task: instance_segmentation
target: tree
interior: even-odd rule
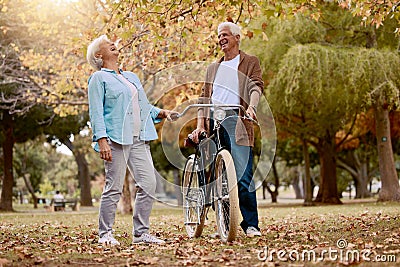
[[[78,168],[75,160],[72,156],[57,152],[51,145],[47,155],[49,167],[43,174],[42,181],[42,185],[44,180],[51,186],[50,191],[59,190],[64,193],[70,197],[78,197],[77,191],[78,187],[77,174],[77,170]]]
[[[164,68],[173,66],[179,63],[213,58],[217,56],[216,27],[219,21],[228,19],[245,24],[247,19],[257,12],[258,3],[252,3],[245,1],[231,1],[225,0],[217,2],[201,0],[195,1],[184,0],[177,2],[164,0],[155,2],[142,1],[138,2],[109,0],[97,2],[99,13],[104,19],[107,24],[99,30],[103,32],[109,32],[122,38],[121,42],[124,47],[123,66],[129,69],[135,69],[143,75],[144,80],[150,75],[155,73]]]
[[[34,138],[42,133],[43,129],[43,120],[49,119],[49,115],[43,106],[36,105],[30,108],[29,111],[21,115],[11,115],[8,110],[3,110],[1,129],[1,138],[4,156],[4,176],[1,195],[0,210],[12,211],[12,189],[14,184],[13,163],[13,148],[15,143],[22,143]]]
[[[366,198],[372,196],[371,192],[368,190],[368,186],[373,178],[373,174],[376,174],[375,170],[370,168],[371,162],[370,153],[371,155],[371,147],[362,146],[361,148],[347,151],[341,154],[338,159],[338,167],[346,171],[350,174],[353,179],[355,186],[356,190],[356,194],[355,198]],[[374,148],[375,151],[375,145]]]
[[[316,147],[320,157],[321,171],[321,180],[319,195],[316,199],[326,203],[341,203],[337,196],[336,177],[336,132],[343,129],[347,132],[352,129],[345,129],[346,123],[350,122],[360,110],[364,100],[360,85],[361,81],[357,79],[358,73],[353,71],[358,62],[354,61],[358,50],[343,49],[313,45],[298,45],[289,49],[282,60],[279,71],[269,86],[271,93],[271,105],[276,112],[286,120],[288,127],[302,135],[311,144]],[[344,99],[336,101],[342,95]],[[284,102],[280,101],[283,96]]]
[[[47,160],[46,162],[45,148],[39,137],[39,141],[35,140],[31,142],[26,142],[15,147],[14,168],[15,172],[18,177],[22,177],[27,188],[32,197],[33,203],[35,210],[38,206],[36,192],[39,188],[39,185],[42,180],[42,176],[45,169],[49,167]]]
[[[400,3],[397,1],[363,1],[359,0],[353,1],[346,0],[344,1],[338,1],[339,5],[343,8],[351,10],[354,15],[359,16],[363,18],[363,23],[366,25],[373,25],[377,28],[383,25],[387,18],[393,16],[398,22],[400,18]]]
[[[400,87],[400,79],[398,76],[400,69],[400,58],[397,53],[379,52],[373,48],[376,46],[376,36],[370,39],[370,51],[368,51],[371,63],[366,69],[371,76],[370,83],[370,95],[371,107],[373,108],[376,126],[377,147],[382,186],[379,196],[379,201],[400,201],[400,187],[396,170],[394,160],[390,130],[390,123],[389,112],[399,104]]]
[[[276,157],[275,157],[272,163],[272,171],[271,175],[273,176],[273,183],[270,184],[268,180],[270,179],[265,179],[263,182],[263,193],[264,195],[264,191],[265,189],[270,193],[271,197],[271,202],[273,203],[277,203],[277,198],[279,194],[278,187],[279,189],[280,184],[279,175],[277,170]],[[273,189],[271,188],[271,184],[273,185]],[[263,196],[265,200],[265,196],[263,195]]]
[[[304,199],[304,205],[312,205],[314,183],[311,176],[311,169],[318,165],[318,155],[315,150],[309,148],[308,145],[304,139],[299,140],[299,138],[289,134],[286,130],[286,133],[283,128],[278,137],[279,141],[277,147],[277,155],[286,161],[286,166],[292,170],[295,181],[293,181],[293,185],[295,192],[298,191],[296,195],[303,195]],[[302,179],[303,188],[302,192],[299,187],[298,189],[294,184],[301,176],[305,177]],[[303,172],[299,169],[303,164]],[[299,183],[300,181],[296,182]]]
[[[382,186],[379,195],[379,201],[400,201],[400,187],[394,162],[394,158],[392,148],[392,143],[390,134],[389,105],[388,101],[392,100],[397,101],[395,96],[389,97],[383,92],[379,92],[375,100],[374,111],[376,123],[376,133],[378,145],[378,150],[379,166],[381,177]],[[397,91],[398,85],[393,89],[393,84],[386,85],[391,89]],[[397,62],[392,62],[395,64],[400,64],[398,57]],[[387,81],[388,83],[392,83],[394,81]],[[379,90],[381,89],[376,87],[374,88]],[[396,71],[400,71],[399,67]],[[392,78],[397,79],[393,75]],[[392,56],[399,57],[397,55]]]
[[[1,100],[0,105],[2,125],[1,130],[3,151],[4,155],[4,176],[0,209],[7,210],[12,210],[12,198],[13,176],[12,166],[13,158],[13,145],[17,142],[22,142],[33,138],[41,133],[45,124],[51,119],[52,113],[47,111],[48,103],[52,101],[54,96],[44,85],[51,84],[50,79],[54,77],[54,73],[48,69],[47,73],[40,69],[30,68],[27,64],[27,54],[33,54],[30,60],[35,61],[34,53],[39,49],[45,50],[45,46],[40,46],[48,39],[43,38],[50,33],[44,29],[40,31],[33,30],[36,22],[36,18],[41,16],[31,7],[38,3],[31,1],[22,1],[2,1],[0,4],[1,15],[0,22],[1,27],[0,36],[0,50],[2,55],[0,59],[1,63],[0,80]],[[21,9],[25,11],[23,14],[20,13]],[[43,65],[43,62],[38,61]]]
[[[64,116],[70,113],[77,114],[80,110],[81,105],[87,104],[86,93],[83,89],[81,76],[76,74],[82,72],[81,63],[83,59],[78,53],[81,48],[81,44],[72,41],[79,37],[80,31],[76,31],[77,23],[82,30],[82,22],[87,20],[86,14],[82,14],[82,10],[94,11],[93,7],[86,9],[81,7],[90,6],[91,1],[71,3],[65,1],[51,2],[18,0],[14,1],[2,0],[0,4],[1,16],[0,21],[1,65],[0,82],[2,97],[0,108],[3,112],[2,121],[4,142],[2,142],[5,156],[5,177],[2,193],[8,196],[1,201],[7,201],[6,209],[11,209],[12,173],[12,146],[17,140],[13,132],[22,129],[24,125],[17,125],[13,122],[22,117],[31,116],[30,112],[37,106],[50,111],[43,118],[35,117],[30,118],[39,125],[31,133],[43,131],[45,118],[49,123],[56,114]],[[79,173],[86,173],[86,168],[79,168]],[[75,154],[77,158],[82,158],[82,154]],[[90,196],[90,188],[88,193],[83,190],[85,195]],[[66,16],[68,11],[70,16]],[[79,162],[84,162],[83,158]]]
[[[80,201],[82,206],[92,206],[92,198],[90,188],[90,180],[89,165],[85,156],[89,153],[90,146],[86,146],[89,138],[84,138],[80,136],[80,132],[87,126],[88,116],[88,112],[84,112],[76,115],[69,115],[64,117],[56,116],[53,119],[51,123],[44,131],[48,136],[48,141],[58,141],[59,144],[63,144],[70,149],[74,157],[78,167],[77,177],[81,191]],[[72,137],[76,137],[73,143],[71,140]]]
[[[349,135],[347,138],[352,141],[349,141],[339,147],[338,167],[348,172],[353,179],[356,190],[356,194],[355,198],[363,198],[372,196],[371,192],[368,190],[368,186],[374,175],[377,175],[377,168],[376,138],[374,134],[374,119],[372,110],[358,114],[354,127],[354,136]],[[337,135],[342,135],[345,133],[342,132]]]

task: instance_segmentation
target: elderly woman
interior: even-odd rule
[[[118,63],[119,51],[114,43],[109,40],[106,36],[102,35],[96,39],[87,47],[87,60],[96,71],[90,76],[88,84],[89,110],[94,143],[96,141],[95,150],[100,153],[100,158],[104,160],[106,181],[101,198],[99,217],[99,244],[121,245],[113,236],[113,227],[117,205],[121,195],[127,166],[133,176],[139,188],[137,192],[133,217],[133,243],[147,243],[164,244],[163,240],[149,234],[149,217],[151,212],[156,186],[155,172],[148,142],[158,138],[154,123],[160,122],[162,118],[170,118],[171,111],[159,109],[149,103],[139,79],[133,72],[119,70]]]

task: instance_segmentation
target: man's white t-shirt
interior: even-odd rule
[[[222,61],[217,71],[215,79],[213,85],[212,98],[212,103],[217,104],[233,104],[237,105],[240,103],[239,92],[238,67],[240,60],[240,54],[231,60],[227,61]]]

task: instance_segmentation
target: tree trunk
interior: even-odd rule
[[[271,197],[272,204],[273,203],[277,203],[277,197],[279,194],[278,189],[280,185],[279,184],[279,178],[276,166],[275,159],[275,157],[272,163],[272,167],[274,178],[274,182],[275,187],[274,190],[270,190],[272,189],[266,183],[266,188],[269,193],[270,193]]]
[[[359,156],[356,151],[352,151],[345,159],[339,159],[337,166],[346,171],[352,176],[356,187],[356,194],[355,198],[366,198],[372,196],[368,189],[368,185],[371,179],[368,172],[368,163],[369,165],[368,157],[364,156]]]
[[[373,195],[369,192],[368,187],[369,182],[367,182],[364,180],[358,181],[360,180],[356,180],[355,179],[354,184],[356,187],[356,196],[353,198],[367,198],[372,196]]]
[[[312,189],[313,191],[311,180],[310,165],[310,161],[309,156],[307,143],[305,139],[302,139],[303,153],[304,160],[305,164],[305,168],[304,187],[304,201],[303,205],[305,206],[309,206],[313,205],[312,200],[313,194]]]
[[[81,206],[93,206],[92,200],[91,189],[90,179],[89,172],[88,164],[84,154],[78,152],[74,154],[78,167],[78,178],[80,186],[80,202]]]
[[[331,135],[328,133],[325,139],[320,141],[317,149],[320,157],[320,165],[321,181],[319,190],[318,195],[315,201],[328,204],[342,204],[338,196],[337,184],[336,169],[336,159],[335,142],[334,138],[331,138]]]
[[[38,199],[34,191],[34,189],[31,183],[30,179],[30,175],[28,174],[24,174],[22,175],[26,186],[28,190],[32,197],[33,201],[34,209],[37,209],[38,207]]]
[[[13,177],[13,147],[15,142],[13,134],[13,120],[11,115],[7,111],[3,111],[3,126],[5,130],[5,139],[2,145],[4,157],[4,175],[2,187],[0,206],[0,210],[7,211],[13,211],[12,203],[13,191],[14,178]]]
[[[91,189],[89,170],[88,164],[84,154],[79,151],[80,150],[74,149],[73,145],[69,139],[61,139],[62,143],[66,145],[72,152],[73,154],[78,167],[78,178],[80,189],[80,205],[83,206],[93,206],[92,200]]]
[[[372,196],[372,195],[368,189],[368,184],[370,183],[371,177],[369,177],[368,170],[368,164],[367,162],[363,162],[362,161],[359,175],[355,180],[356,190],[356,194],[355,198],[359,199],[362,198],[367,198]]]
[[[378,101],[374,107],[374,111],[376,126],[376,133],[378,149],[379,167],[381,178],[381,182],[382,186],[379,195],[378,201],[400,201],[400,187],[398,178],[394,162],[390,132],[390,128],[389,113],[388,108],[384,107],[384,105]]]
[[[273,203],[277,203],[277,201],[278,193],[276,189],[275,191],[271,191],[270,193],[271,197],[271,202]]]
[[[294,177],[293,178],[292,183],[291,183],[295,193],[295,198],[298,199],[303,199],[303,189],[300,185],[301,180],[302,182],[302,177],[301,173],[296,171],[296,173]]]
[[[379,163],[379,167],[381,178],[381,184],[382,186],[379,195],[378,201],[400,201],[400,186],[395,167],[391,141],[390,128],[389,111],[384,98],[379,93],[375,95],[376,102],[373,107],[374,111],[376,130],[377,146]],[[367,48],[372,48],[377,46],[375,30],[372,26],[371,29],[371,33],[367,35]]]
[[[23,151],[23,161],[21,165],[21,169],[22,173],[19,174],[23,177],[26,186],[28,190],[32,197],[33,201],[34,209],[37,209],[38,207],[38,199],[36,195],[30,179],[30,175],[31,174],[27,173],[26,166],[28,158],[26,149],[26,145],[24,142]]]
[[[163,201],[164,198],[164,201],[167,197],[165,190],[165,180],[163,176],[157,171],[155,169],[156,181],[156,189],[155,196],[158,201]]]
[[[266,199],[266,195],[265,191],[267,190],[268,185],[266,179],[264,179],[262,183],[262,193],[264,201]]]
[[[174,169],[173,171],[174,181],[175,195],[177,199],[178,206],[184,205],[183,204],[183,198],[181,190],[181,178],[180,178],[178,169]]]

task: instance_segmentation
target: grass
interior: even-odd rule
[[[364,203],[351,202],[344,205],[306,207],[290,205],[265,205],[259,208],[260,226],[264,235],[260,238],[247,239],[241,231],[236,242],[225,244],[218,239],[210,237],[216,230],[214,213],[210,210],[203,236],[197,239],[188,239],[183,226],[182,210],[158,204],[154,207],[151,218],[151,232],[156,233],[167,240],[167,246],[131,245],[132,216],[117,214],[115,225],[115,233],[122,246],[117,248],[103,248],[97,245],[97,233],[98,219],[97,209],[82,208],[80,212],[46,212],[30,211],[29,207],[15,206],[17,213],[0,213],[0,265],[7,266],[135,266],[143,265],[156,266],[293,266],[343,266],[351,264],[362,266],[395,266],[400,264],[400,203],[378,203],[374,202]],[[362,253],[367,252],[370,259],[384,259],[388,262],[374,262],[361,259],[353,262],[339,255],[349,253]],[[332,255],[326,255],[323,261],[300,259],[303,252],[316,253],[317,257],[324,251],[337,251]],[[338,240],[348,245],[342,249],[337,248]]]

